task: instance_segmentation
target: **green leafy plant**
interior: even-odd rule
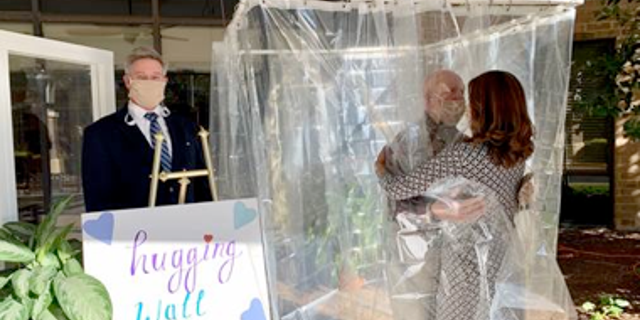
[[[21,222],[9,222],[0,227],[0,261],[10,264],[14,267],[4,271],[0,277],[0,320],[104,320],[112,318],[112,305],[107,290],[101,282],[89,275],[85,274],[79,259],[79,242],[66,240],[72,229],[72,224],[62,228],[56,226],[58,218],[71,199],[70,197],[56,203],[48,214],[38,226]]]
[[[319,228],[315,227],[307,229],[306,239],[307,243],[317,243],[317,249],[314,253],[317,264],[322,266],[330,264],[334,266],[330,270],[330,285],[343,285],[345,281],[350,282],[358,280],[375,271],[380,254],[380,227],[382,223],[382,215],[376,215],[377,219],[373,219],[365,213],[374,211],[379,203],[375,196],[377,184],[359,181],[345,181],[342,185],[327,194],[328,200],[327,222],[326,227]]]
[[[596,15],[599,20],[607,19],[616,23],[618,32],[616,49],[614,53],[605,55],[593,61],[586,73],[591,77],[605,79],[605,94],[581,97],[581,95],[575,108],[591,115],[624,119],[623,128],[626,136],[635,140],[640,140],[640,0],[601,0],[602,8]]]
[[[570,185],[571,189],[573,195],[582,197],[583,196],[609,196],[610,192],[610,189],[608,185],[594,185],[586,183],[576,183]]]
[[[627,300],[615,298],[608,296],[604,296],[606,297],[602,297],[598,305],[591,302],[586,302],[581,306],[584,311],[590,315],[590,320],[596,320],[617,319],[621,316],[626,308],[630,306],[630,304]]]

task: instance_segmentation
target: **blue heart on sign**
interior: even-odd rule
[[[83,224],[83,228],[84,232],[96,239],[110,246],[113,237],[114,219],[114,215],[109,212],[104,212],[96,219],[87,221]]]
[[[258,298],[254,298],[251,302],[250,308],[242,313],[241,318],[241,320],[266,320],[266,319],[262,303],[261,302]]]
[[[236,202],[234,206],[234,226],[236,230],[252,222],[256,218],[257,214],[255,210],[250,208],[247,208],[243,202]]]

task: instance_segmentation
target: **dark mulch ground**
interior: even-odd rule
[[[561,228],[559,235],[559,243],[558,260],[577,308],[586,301],[597,302],[603,294],[622,298],[631,302],[632,306],[620,319],[631,320],[640,320],[640,232],[619,232],[604,228]],[[580,319],[589,319],[586,315],[582,314]]]

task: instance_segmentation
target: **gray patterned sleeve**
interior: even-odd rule
[[[381,185],[390,200],[402,200],[412,198],[420,195],[426,191],[433,183],[441,179],[459,175],[461,171],[463,153],[460,147],[462,143],[457,143],[448,147],[435,157],[426,161],[410,173],[402,175],[395,175],[387,174],[381,178]]]

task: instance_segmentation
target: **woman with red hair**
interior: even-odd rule
[[[482,195],[485,205],[484,215],[468,220],[442,210],[429,210],[435,217],[443,222],[444,238],[441,253],[441,268],[436,299],[436,320],[490,320],[490,310],[495,291],[495,284],[500,271],[505,269],[507,250],[513,228],[513,218],[518,210],[518,192],[525,169],[525,161],[534,151],[532,124],[528,115],[524,90],[515,76],[504,71],[491,71],[474,78],[468,87],[472,137],[460,139],[447,147],[435,157],[426,161],[410,173],[402,175],[384,174],[380,182],[390,200],[404,200],[428,193],[441,192],[433,189],[442,189],[456,181],[457,194],[465,193],[460,198]]]

